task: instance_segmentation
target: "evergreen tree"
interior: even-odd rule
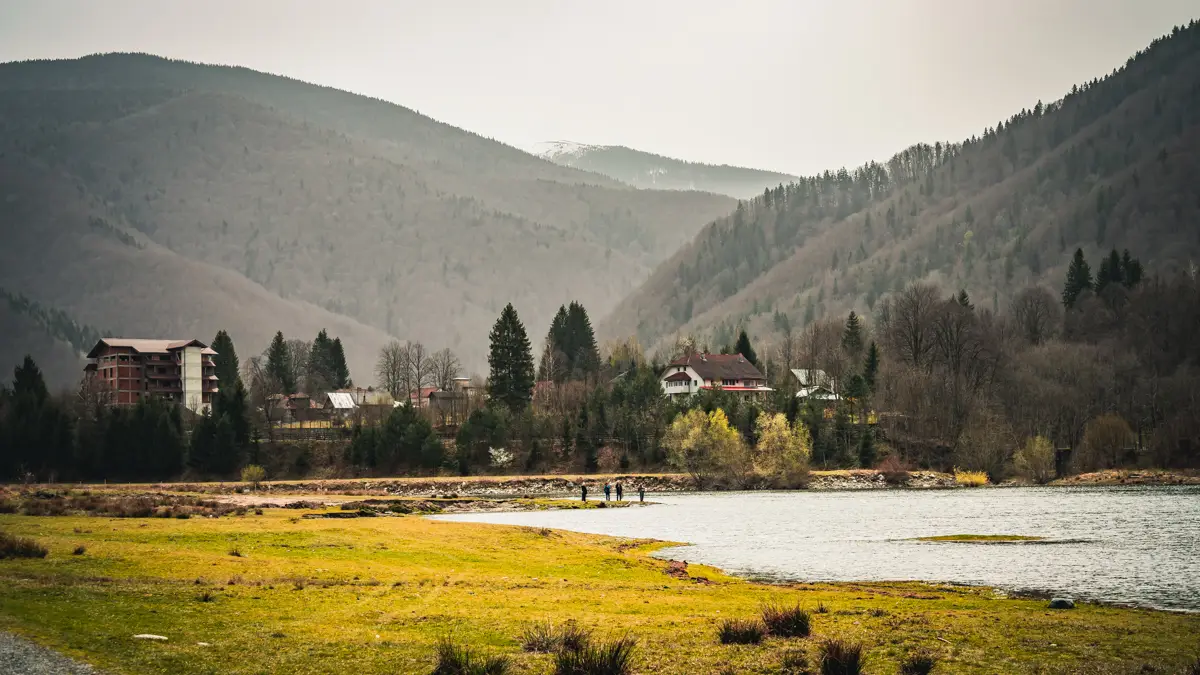
[[[332,383],[333,388],[338,389],[348,388],[351,384],[349,371],[342,343],[339,337],[334,337],[330,350],[330,365],[333,378]]]
[[[863,372],[862,377],[869,391],[874,394],[880,362],[880,357],[878,347],[873,340],[869,345],[863,366]]]
[[[874,433],[869,427],[863,431],[860,437],[858,448],[858,463],[863,468],[869,468],[874,467],[877,461],[877,453],[873,437]]]
[[[1098,295],[1111,284],[1123,284],[1122,273],[1122,259],[1115,248],[1111,251],[1110,255],[1102,260],[1095,278],[1095,291]]]
[[[568,308],[566,321],[568,342],[566,344],[571,377],[581,379],[599,372],[600,362],[599,352],[592,326],[585,308],[579,302],[571,302]]]
[[[959,305],[969,310],[973,310],[974,306],[971,302],[969,296],[965,290],[966,289],[960,289],[960,291],[956,297],[955,300]]]
[[[1131,257],[1129,250],[1125,249],[1122,256],[1120,266],[1122,279],[1122,283],[1128,288],[1132,289],[1140,283],[1143,275],[1143,269],[1139,260]]]
[[[26,355],[21,364],[14,369],[14,375],[12,393],[15,400],[27,397],[34,403],[39,406],[45,402],[49,396],[42,372],[30,355]]]
[[[282,390],[282,393],[289,394],[295,393],[297,384],[295,374],[292,369],[289,354],[289,348],[280,330],[276,334],[268,348],[266,370],[267,374],[276,381]]]
[[[502,404],[514,411],[519,411],[531,402],[534,382],[533,359],[525,329],[511,303],[504,308],[490,335],[490,350],[488,359],[490,368],[489,393],[493,402]]]
[[[854,311],[851,311],[847,318],[842,338],[842,346],[845,351],[855,358],[862,352],[863,344],[862,332],[860,319]]]
[[[1078,297],[1083,291],[1092,289],[1092,277],[1090,269],[1081,249],[1077,249],[1068,269],[1067,276],[1062,295],[1062,300],[1065,307],[1069,309],[1073,307]]]
[[[757,356],[750,342],[750,340],[744,328],[740,332],[734,347],[733,352],[742,355],[749,362],[757,367],[758,363]]]
[[[217,353],[213,360],[215,365],[215,373],[218,379],[218,387],[223,390],[235,383],[240,383],[239,362],[232,339],[225,330],[219,330],[212,342],[211,347]]]
[[[244,451],[249,447],[251,434],[251,427],[247,402],[247,391],[239,379],[232,387],[218,392],[213,400],[213,416],[219,418],[227,418],[232,428],[235,445],[239,451]]]
[[[333,372],[332,353],[333,344],[327,334],[326,330],[321,329],[311,345],[308,360],[308,388],[311,395],[320,390],[326,390],[333,387],[335,376]]]
[[[568,355],[564,348],[567,341],[567,326],[568,314],[565,306],[561,306],[553,319],[546,337],[546,348],[543,352],[538,369],[538,380],[553,380],[558,382],[564,381],[569,373]]]

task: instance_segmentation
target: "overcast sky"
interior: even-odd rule
[[[1196,0],[756,0],[350,0],[317,3],[298,0],[6,0],[0,1],[0,61],[75,57],[98,52],[137,51],[202,62],[241,65],[387,99],[452,124],[522,147],[547,139],[625,145],[680,158],[807,173],[885,158],[916,141],[960,140],[1036,101],[1057,99],[1075,83],[1104,75],[1172,26],[1200,16]]]

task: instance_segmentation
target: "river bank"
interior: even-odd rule
[[[812,660],[818,642],[829,637],[863,643],[870,672],[893,672],[907,654],[930,651],[944,673],[1044,672],[1170,672],[1194,661],[1200,616],[1080,603],[1073,610],[1053,611],[1043,599],[1007,598],[991,589],[932,583],[826,583],[765,585],[733,577],[714,567],[653,559],[650,554],[669,544],[640,538],[615,538],[534,527],[512,527],[436,521],[414,516],[339,520],[305,519],[284,508],[236,517],[178,519],[0,516],[0,530],[33,539],[48,549],[46,558],[0,560],[0,628],[114,673],[280,672],[430,673],[437,641],[448,635],[480,652],[510,656],[516,674],[543,675],[552,671],[553,656],[522,651],[521,634],[533,622],[576,622],[598,638],[635,637],[634,672],[670,675],[724,672],[774,674],[788,656],[803,652]],[[811,638],[769,638],[756,645],[721,645],[715,629],[724,618],[752,619],[769,603],[800,606],[811,612]],[[138,640],[140,633],[161,636],[164,640]]]

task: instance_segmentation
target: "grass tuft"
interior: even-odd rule
[[[215,594],[208,590],[203,590],[197,597],[197,601],[204,603],[213,602],[216,598]]]
[[[901,675],[928,675],[933,672],[937,662],[936,658],[931,652],[922,650],[909,655],[902,661],[900,669]]]
[[[760,644],[765,637],[768,629],[760,620],[740,619],[725,619],[718,625],[718,638],[721,644]]]
[[[830,612],[829,608],[822,602],[818,602],[818,603],[813,613],[821,614],[825,614]]]
[[[229,550],[229,555],[233,557],[244,557],[242,552],[236,547]]]
[[[858,675],[862,672],[863,650],[862,643],[833,639],[826,639],[819,646],[819,664],[821,675]]]
[[[556,654],[554,675],[628,675],[631,671],[632,657],[637,641],[629,636],[607,643],[591,643],[578,650],[564,649]]]
[[[431,675],[507,675],[511,669],[511,660],[506,656],[481,657],[472,652],[469,648],[457,644],[444,637],[437,647],[436,656],[436,664]]]
[[[80,556],[86,554],[86,547],[83,545],[78,545],[73,549],[72,554],[76,556]]]
[[[811,672],[807,655],[803,650],[796,649],[784,652],[781,661],[779,675],[811,675]]]
[[[0,559],[11,558],[46,558],[49,550],[32,539],[15,537],[6,533],[0,532]]]
[[[963,487],[979,487],[988,484],[988,476],[986,472],[978,471],[964,471],[954,468],[954,476],[956,484]]]
[[[811,621],[809,613],[798,606],[790,607],[769,604],[764,606],[761,611],[763,621],[769,633],[774,636],[788,638],[809,636],[811,632]]]

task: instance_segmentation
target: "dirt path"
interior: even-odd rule
[[[16,675],[102,675],[100,671],[87,664],[81,663],[27,640],[5,632],[0,632],[0,673]]]

